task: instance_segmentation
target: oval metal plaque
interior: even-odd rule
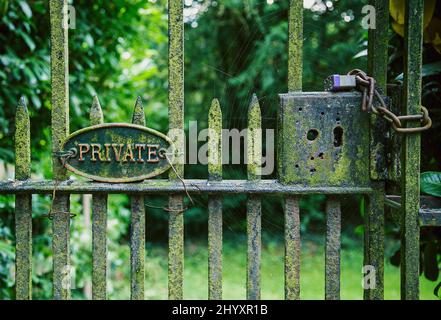
[[[172,141],[165,135],[152,129],[137,125],[121,123],[112,123],[93,126],[72,133],[63,144],[63,153],[71,154],[65,165],[68,170],[96,181],[118,183],[141,181],[159,175],[170,168],[175,150]]]

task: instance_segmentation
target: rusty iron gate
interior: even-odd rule
[[[302,195],[327,194],[326,213],[327,219],[325,277],[326,299],[340,299],[340,276],[341,222],[340,195],[361,194],[366,198],[364,265],[372,265],[376,271],[375,288],[363,290],[365,299],[383,299],[384,235],[384,204],[398,208],[402,234],[401,293],[402,299],[419,299],[419,230],[421,222],[435,223],[419,218],[420,134],[402,134],[401,162],[399,170],[392,170],[385,161],[389,130],[382,119],[373,114],[361,113],[361,93],[302,93],[303,0],[289,0],[288,77],[288,93],[280,95],[278,138],[278,180],[261,180],[257,171],[262,153],[261,120],[259,102],[253,97],[248,113],[248,171],[248,180],[222,180],[222,164],[209,164],[207,180],[179,180],[184,174],[184,165],[176,165],[165,180],[148,180],[129,184],[71,180],[65,168],[56,154],[62,150],[63,142],[69,134],[68,31],[62,25],[68,15],[63,8],[68,0],[50,0],[51,45],[53,181],[30,181],[30,122],[24,99],[20,100],[17,108],[15,141],[16,167],[16,180],[0,182],[0,194],[16,194],[16,299],[31,299],[32,285],[32,219],[31,194],[57,194],[53,201],[53,299],[70,299],[70,289],[63,281],[69,261],[70,194],[92,194],[93,224],[93,299],[106,299],[106,235],[108,194],[123,193],[131,196],[131,299],[144,299],[145,253],[145,195],[169,194],[169,299],[183,299],[183,254],[184,236],[183,198],[186,192],[208,193],[209,299],[222,299],[222,194],[247,194],[247,299],[260,299],[261,227],[261,196],[265,194],[280,194],[284,196],[285,236],[285,299],[300,299],[300,222],[299,199]],[[402,114],[414,114],[421,112],[421,88],[423,0],[408,0],[406,4],[406,17],[404,83],[402,90]],[[183,0],[169,0],[169,129],[184,129],[184,41]],[[387,28],[369,29],[369,74],[375,78],[379,87],[386,93],[388,50]],[[385,180],[398,171],[401,188],[401,202],[385,197]],[[370,0],[376,8],[376,26],[387,26],[389,18],[388,0]],[[222,116],[220,104],[214,100],[209,113],[209,128],[220,133],[222,126]],[[221,134],[209,141],[209,158],[221,159]],[[91,126],[103,123],[101,108],[96,100],[91,108]],[[142,103],[137,101],[132,122],[141,126],[146,126]],[[183,134],[175,137],[174,142],[183,155]]]

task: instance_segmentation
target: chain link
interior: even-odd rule
[[[430,129],[432,125],[432,121],[429,115],[428,109],[421,105],[421,114],[399,116],[393,113],[387,106],[379,91],[375,85],[375,79],[369,76],[363,71],[359,69],[354,69],[347,74],[350,75],[355,76],[357,85],[357,89],[363,93],[362,106],[362,111],[371,112],[378,115],[390,123],[395,131],[399,133],[418,133]],[[409,121],[419,121],[422,125],[418,127],[406,127],[405,123]],[[380,104],[380,106],[374,106],[374,102],[375,98]]]

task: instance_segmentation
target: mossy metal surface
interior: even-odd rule
[[[247,180],[234,180],[212,181],[208,183],[205,179],[188,179],[184,180],[186,187],[185,189],[181,181],[175,181],[155,179],[136,183],[122,183],[118,184],[110,183],[101,183],[89,181],[77,181],[71,180],[58,183],[46,180],[38,181],[12,181],[0,182],[0,194],[24,194],[28,193],[39,194],[52,194],[54,186],[57,186],[57,190],[61,193],[74,193],[78,194],[101,193],[116,194],[120,193],[133,194],[143,194],[147,193],[156,194],[173,194],[177,193],[184,194],[186,189],[189,193],[224,194],[268,194],[297,195],[320,194],[371,194],[374,190],[370,187],[326,187],[314,186],[310,187],[301,185],[288,185],[280,183],[278,180],[263,180],[256,182],[251,182]]]
[[[66,164],[66,168],[75,173],[91,179],[102,182],[128,182],[141,181],[158,175],[166,171],[171,167],[167,157],[172,160],[173,156],[161,157],[159,153],[161,149],[165,150],[169,153],[174,154],[174,149],[173,144],[169,138],[161,133],[149,128],[135,124],[115,123],[97,125],[82,129],[73,133],[68,137],[63,145],[63,150],[66,151],[73,149],[77,150],[77,156],[69,159]],[[146,146],[155,146],[154,157],[155,161],[148,161],[150,148]],[[92,143],[99,147],[99,152],[93,153]],[[86,146],[88,151],[83,154],[81,146]],[[143,145],[145,149],[136,148]]]
[[[209,258],[208,265],[208,298],[211,300],[222,300],[222,195],[211,195],[208,201],[208,254]],[[208,122],[209,126],[208,151],[208,169],[209,181],[222,181],[222,114],[220,105],[218,100],[214,99],[210,109]]]
[[[282,183],[315,186],[339,187],[346,186],[368,186],[370,182],[369,175],[365,175],[369,170],[369,116],[361,111],[361,94],[357,93],[292,93],[281,95],[281,105],[279,113],[280,121],[280,139],[279,143],[283,144],[282,154],[279,154],[279,167],[283,171],[278,174]]]
[[[375,8],[375,28],[369,28],[368,51],[368,74],[375,79],[377,88],[384,94],[386,94],[387,88],[388,48],[388,28],[379,26],[388,26],[389,22],[389,5],[388,1],[380,0],[370,0],[369,4]],[[386,137],[391,125],[372,112],[371,116],[370,131],[370,175],[373,180],[385,180],[387,177],[386,141]],[[370,23],[374,23],[371,19]]]
[[[285,247],[285,300],[296,300],[300,299],[300,257],[301,249],[300,226],[300,217],[299,198],[294,196],[286,196],[284,202],[285,228],[284,227]]]
[[[22,195],[16,195],[15,200],[15,222],[16,244],[16,257],[15,262],[16,268],[15,272],[16,296],[16,300],[28,300],[32,298],[32,202],[31,204],[32,197],[29,193]],[[30,141],[30,121],[25,99],[21,97],[16,110],[15,129],[15,179],[25,181],[31,177],[31,158],[30,154],[31,150]]]
[[[92,300],[106,300],[107,296],[107,216],[108,195],[104,194],[93,194],[92,197]],[[94,96],[90,114],[90,125],[96,125],[104,123],[103,112],[97,96]]]
[[[133,195],[131,198],[131,226],[130,233],[131,279],[131,300],[144,300],[145,282],[145,209],[144,196],[140,195]],[[141,98],[138,96],[133,112],[132,123],[142,126],[146,125],[145,113]]]
[[[365,197],[367,205],[365,209],[365,215],[364,219],[365,223],[364,232],[365,230],[364,239],[365,244],[364,257],[364,265],[369,265],[375,267],[375,287],[369,288],[365,288],[364,293],[364,299],[369,300],[380,300],[384,299],[384,226],[385,190],[384,182],[378,181],[372,184],[374,191],[371,195]]]
[[[288,91],[301,91],[302,89],[303,56],[303,0],[289,0],[289,21],[288,44]]]
[[[259,196],[252,195],[247,198],[247,300],[259,300],[261,296],[261,200]],[[260,181],[261,177],[260,174],[261,168],[262,146],[261,111],[257,97],[254,94],[248,111],[248,132],[247,137],[248,141],[247,146],[248,163],[247,166],[248,180],[252,182]]]
[[[325,262],[325,300],[340,300],[340,262],[341,240],[341,214],[340,201],[334,197],[329,197],[326,202],[326,239]]]
[[[284,238],[285,236],[285,282],[284,286],[285,290],[285,299],[290,300],[295,300],[300,299],[300,250],[301,246],[300,239],[300,225],[299,198],[295,196],[285,196],[284,201],[285,231]],[[289,0],[288,29],[288,92],[301,92],[303,83],[303,0]],[[283,154],[286,146],[282,143],[278,143],[277,150],[278,154]],[[278,161],[278,174],[280,175],[283,170],[282,161]],[[278,130],[279,137],[283,137],[283,131]],[[278,127],[281,128],[282,124],[279,117]]]
[[[364,298],[371,300],[380,300],[384,299],[384,207],[385,185],[383,181],[388,178],[388,164],[386,155],[388,134],[392,131],[388,123],[376,115],[371,113],[370,120],[370,179],[380,181],[374,184],[375,193],[368,199],[368,205],[365,216],[365,236],[364,265],[369,265],[374,266],[376,271],[375,288],[364,289]],[[389,25],[389,5],[388,1],[380,0],[370,0],[369,4],[375,8],[375,28],[369,28],[368,51],[368,72],[376,81],[376,86],[383,94],[387,93],[388,48],[388,28],[380,27]]]
[[[49,4],[50,10],[51,40],[51,81],[52,95],[51,99],[52,109],[52,121],[51,125],[52,131],[52,151],[55,153],[61,151],[62,144],[64,140],[69,133],[69,102],[68,47],[68,29],[64,27],[67,20],[67,0],[50,0]],[[66,299],[70,299],[70,248],[69,244],[70,234],[70,210],[69,195],[65,195],[57,194],[52,204],[53,218],[52,222],[53,234],[53,295],[55,300]],[[52,161],[53,165],[53,180],[60,181],[67,179],[67,174],[66,170],[62,165],[58,157],[54,156]]]
[[[402,160],[402,183],[401,187],[402,193],[402,208],[401,241],[402,245],[401,260],[401,297],[405,300],[415,300],[419,298],[419,260],[420,256],[419,247],[420,230],[418,225],[419,203],[420,181],[420,162],[421,140],[420,134],[408,134],[403,137]],[[421,113],[422,66],[423,22],[423,16],[424,0],[407,0],[405,10],[406,14],[405,37],[404,70],[404,81],[403,114],[417,114]]]
[[[174,170],[170,171],[169,179],[179,181],[179,177],[184,177],[184,167],[183,163],[184,155],[184,92],[184,23],[183,18],[184,0],[168,0],[169,16],[168,14],[169,22],[169,130],[176,130],[173,134],[173,141],[178,148],[178,155]],[[169,256],[168,293],[169,299],[176,300],[183,299],[183,278],[184,256],[184,217],[182,213],[183,205],[183,198],[180,194],[176,196],[172,195],[169,199]]]

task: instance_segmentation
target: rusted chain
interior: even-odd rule
[[[49,218],[49,220],[53,220],[54,214],[67,214],[69,215],[71,219],[77,216],[76,215],[76,214],[70,212],[60,211],[53,211],[53,204],[56,197],[56,192],[60,182],[59,180],[56,180],[52,195],[52,197],[49,212],[46,214],[42,215],[42,218]]]
[[[170,213],[170,212],[175,213],[181,214],[188,210],[195,205],[193,198],[190,195],[188,191],[187,186],[184,180],[177,171],[172,162],[169,158],[168,156],[173,154],[165,152],[167,151],[163,149],[162,148],[159,152],[165,156],[167,161],[170,165],[172,169],[182,184],[187,197],[188,197],[192,205],[188,206],[187,206],[180,210],[174,210],[167,206],[154,206],[149,204],[145,204],[146,207],[150,208],[163,210]]]
[[[66,167],[66,165],[69,160],[69,159],[74,158],[77,156],[77,152],[78,152],[76,148],[71,148],[70,150],[66,151],[64,151],[54,152],[54,155],[59,158],[61,163],[63,167]]]
[[[421,114],[399,116],[393,113],[387,106],[383,98],[375,85],[375,79],[369,76],[363,71],[359,69],[354,69],[347,74],[355,77],[356,81],[356,88],[363,93],[362,102],[362,110],[366,112],[372,112],[378,115],[390,123],[395,131],[399,133],[418,133],[430,129],[432,125],[432,121],[429,115],[428,109],[421,105]],[[420,121],[421,125],[420,127],[407,127],[403,125],[409,121]],[[374,106],[374,100],[377,100],[380,104],[380,106]]]

